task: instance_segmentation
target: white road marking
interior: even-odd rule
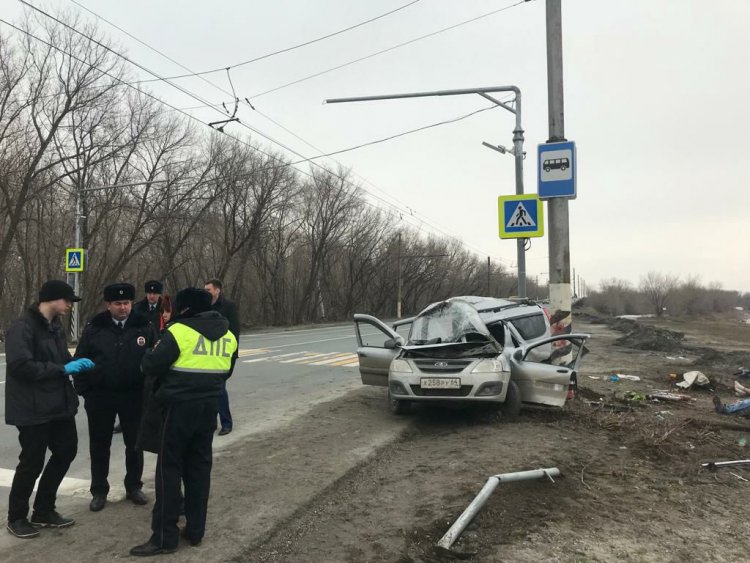
[[[308,354],[309,352],[304,351],[302,352],[296,352],[292,353],[273,356],[259,358],[247,360],[243,360],[243,363],[252,363],[283,358],[301,355],[302,354]]]
[[[280,363],[303,363],[312,360],[316,359],[329,358],[332,356],[340,354],[340,352],[334,352],[332,353],[310,353],[306,356],[301,358],[293,358],[295,359],[281,361]]]
[[[282,337],[291,336],[300,333],[315,331],[321,332],[325,331],[344,330],[351,330],[352,325],[343,325],[345,326],[330,327],[324,328],[302,329],[288,331],[284,331],[261,333],[250,333],[242,334],[240,338],[268,337],[266,336],[277,337]]]
[[[326,365],[331,364],[342,361],[346,359],[354,359],[357,357],[356,354],[348,353],[338,353],[335,357],[328,359],[323,360],[310,363],[310,365]]]
[[[90,481],[88,480],[73,478],[69,477],[65,477],[62,482],[58,490],[59,493],[64,494],[71,494],[81,489],[85,489],[87,492],[90,487]],[[0,468],[0,486],[10,488],[12,484],[15,473],[15,470]],[[36,484],[34,488],[36,491]]]

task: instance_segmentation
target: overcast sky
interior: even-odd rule
[[[649,271],[699,277],[703,283],[720,282],[724,288],[750,291],[750,261],[748,257],[750,90],[746,59],[750,46],[750,1],[740,0],[563,0],[563,42],[566,137],[578,144],[578,198],[570,202],[571,265],[590,287],[613,276],[636,284]],[[238,118],[308,157],[321,153],[267,119],[266,115],[326,153],[470,113],[490,104],[477,96],[322,105],[326,98],[516,84],[522,91],[527,156],[525,171],[526,192],[536,192],[536,146],[548,138],[545,24],[545,1],[537,0],[516,6],[518,0],[421,0],[393,14],[333,38],[230,70],[239,98],[249,98],[262,115],[241,104]],[[516,241],[498,239],[496,198],[515,193],[513,158],[480,146],[482,141],[512,146],[513,114],[497,108],[460,121],[320,161],[350,167],[378,206],[386,200],[403,210],[401,221],[430,233],[439,230],[461,239],[471,251],[515,269]],[[411,0],[282,0],[225,0],[219,3],[191,0],[79,0],[84,6],[195,71],[223,68],[313,39],[409,4]],[[138,62],[165,77],[186,72],[102,21],[102,28]],[[268,90],[504,7],[508,9],[375,57],[262,96]],[[528,276],[546,280],[548,268],[547,238],[536,238],[527,257]],[[163,83],[148,83],[148,88],[181,109],[200,105],[196,100]],[[231,98],[195,77],[175,81],[203,98],[216,102]],[[3,17],[17,22],[23,6],[12,0],[0,0]],[[204,108],[189,111],[204,123],[222,118],[216,111]],[[230,89],[225,71],[204,76],[225,91]],[[71,0],[37,3],[79,9]],[[250,131],[230,124],[226,132],[243,137]],[[135,69],[133,73],[147,80],[148,73]]]

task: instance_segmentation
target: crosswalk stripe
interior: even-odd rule
[[[253,355],[257,355],[271,352],[273,350],[269,349],[259,348],[261,349],[242,349],[238,351],[238,356],[241,357],[249,356]]]
[[[348,358],[339,362],[334,363],[331,365],[343,367],[348,367],[359,366],[359,361],[355,354],[353,358]]]
[[[310,353],[306,356],[301,358],[295,358],[290,360],[286,360],[279,363],[305,363],[309,361],[309,360],[326,358],[335,355],[340,354],[340,352],[335,352],[331,353]]]
[[[253,363],[262,361],[273,360],[277,360],[283,358],[300,355],[301,354],[309,354],[309,352],[304,351],[302,352],[295,352],[286,354],[271,356],[264,357],[247,360],[243,360],[243,363]]]
[[[356,355],[349,353],[340,353],[333,357],[334,358],[330,358],[323,360],[310,363],[310,365],[325,365],[334,364],[335,362],[339,362],[346,358],[350,362]]]

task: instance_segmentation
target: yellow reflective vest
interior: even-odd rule
[[[218,340],[210,341],[199,332],[183,323],[175,323],[167,329],[173,336],[180,350],[180,356],[172,365],[171,370],[177,372],[220,374],[228,374],[231,368],[232,357],[238,346],[235,336],[229,331]]]

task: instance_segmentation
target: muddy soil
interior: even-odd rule
[[[671,387],[670,373],[694,370],[696,358],[659,350],[630,349],[615,343],[624,335],[604,325],[577,320],[574,329],[594,334],[579,380],[580,398],[561,411],[529,410],[516,422],[503,421],[486,413],[455,409],[425,409],[403,420],[406,429],[400,440],[381,449],[369,462],[354,469],[273,533],[245,550],[235,561],[290,562],[329,561],[420,562],[465,559],[480,561],[745,561],[747,530],[746,515],[750,469],[741,467],[710,472],[700,468],[703,461],[749,458],[745,438],[750,439],[750,420],[715,414],[709,391],[687,391],[691,401],[675,403],[628,402],[621,400],[627,391],[642,393]],[[543,467],[559,467],[565,477],[556,481],[523,482],[500,486],[448,555],[435,550],[435,545],[492,474]],[[733,336],[738,354],[749,354],[750,328],[730,318],[711,322],[741,332]],[[616,372],[641,376],[641,381],[608,382],[605,377]],[[699,331],[676,351],[687,354],[701,342]],[[590,405],[599,401],[633,410],[618,413]],[[728,375],[721,366],[710,373],[715,378]],[[641,328],[641,334],[653,334],[648,326]]]
[[[701,462],[750,458],[750,419],[715,414],[709,390],[688,390],[689,402],[626,401],[628,391],[641,395],[673,386],[669,374],[701,369],[710,376],[723,400],[730,400],[732,362],[750,353],[750,327],[733,316],[699,320],[681,327],[650,319],[645,325],[684,333],[678,351],[628,348],[616,341],[639,327],[628,325],[623,333],[592,317],[574,319],[574,329],[593,334],[579,377],[579,397],[560,410],[528,409],[516,421],[503,420],[493,412],[454,408],[423,408],[404,418],[387,413],[384,389],[363,387],[313,409],[280,428],[255,435],[215,459],[207,534],[201,547],[182,545],[176,554],[162,557],[161,561],[307,562],[379,562],[412,563],[465,559],[478,562],[519,561],[739,561],[747,559],[747,505],[750,494],[750,465],[712,472],[701,469]],[[61,506],[78,520],[73,529],[45,532],[36,541],[4,543],[0,561],[105,561],[126,558],[128,548],[147,539],[150,508],[114,501],[100,514],[87,511],[87,500],[76,499]],[[435,545],[492,474],[548,467],[560,468],[563,479],[502,484],[448,554],[437,551]],[[609,374],[638,375],[641,381],[608,381]],[[719,352],[717,363],[706,363],[703,347]]]

